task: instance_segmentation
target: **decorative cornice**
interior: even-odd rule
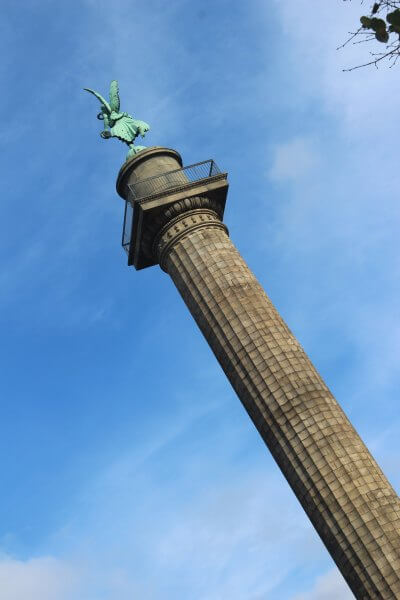
[[[207,197],[199,196],[193,196],[193,197],[178,201],[168,207],[163,213],[160,220],[164,221],[163,225],[186,212],[204,208],[215,212],[220,219],[222,219],[221,208],[218,202]]]
[[[187,213],[193,211],[203,211],[212,212],[216,221],[221,222],[222,216],[222,206],[216,201],[207,197],[199,196],[194,196],[176,202],[160,212],[153,220],[149,222],[142,234],[142,247],[147,256],[153,256],[158,263],[158,241],[165,229],[170,223],[175,225],[176,220],[180,218]]]
[[[228,188],[227,173],[222,173],[206,177],[201,177],[195,181],[186,181],[180,176],[167,180],[165,190],[159,191],[156,186],[152,187],[158,190],[149,196],[139,197],[144,188],[140,183],[157,179],[158,175],[146,178],[142,176],[154,171],[163,174],[163,169],[170,168],[172,160],[178,161],[172,155],[166,156],[161,151],[160,156],[155,152],[142,150],[150,156],[148,164],[144,159],[139,162],[135,171],[127,171],[129,178],[123,181],[123,185],[134,182],[134,185],[130,185],[131,196],[126,198],[133,210],[128,257],[128,265],[134,265],[137,270],[157,264],[157,251],[154,240],[164,226],[173,219],[191,210],[206,209],[214,211],[216,218],[222,221]],[[166,175],[183,171],[179,170],[164,171]],[[138,160],[134,157],[131,161]],[[151,191],[151,185],[147,191]]]

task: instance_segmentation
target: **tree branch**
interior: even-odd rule
[[[375,58],[362,64],[349,68],[343,69],[343,72],[349,72],[361,68],[373,65],[378,68],[378,63],[386,59],[392,63],[388,66],[391,68],[396,64],[400,54],[400,0],[383,0],[379,2],[370,3],[370,11],[369,16],[361,16],[361,25],[357,31],[349,33],[350,37],[341,45],[336,50],[342,49],[352,41],[352,45],[369,42],[387,43],[392,36],[398,36],[398,40],[393,41],[386,46],[386,52],[378,53],[369,53],[377,58]],[[362,35],[364,39],[353,41]],[[361,4],[364,4],[364,0],[361,0]]]

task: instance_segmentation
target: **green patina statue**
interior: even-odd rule
[[[101,103],[101,111],[96,117],[104,122],[104,129],[100,134],[103,139],[115,137],[124,142],[128,145],[130,149],[126,157],[126,161],[146,147],[134,144],[135,139],[140,135],[144,137],[150,126],[143,121],[135,119],[126,112],[119,112],[120,106],[120,102],[118,86],[118,82],[114,80],[110,83],[109,103],[97,92],[88,88],[83,88],[87,91],[93,94]]]

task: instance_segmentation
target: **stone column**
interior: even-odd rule
[[[152,248],[153,261],[169,274],[256,427],[357,599],[400,599],[400,500],[307,356],[230,240],[221,219],[224,200],[214,193],[199,193],[194,186],[179,200],[160,199],[150,230],[140,232],[144,244]],[[140,162],[144,161],[149,168],[152,160],[163,155],[166,149],[151,149],[137,161],[140,154],[122,168],[117,187],[123,197],[127,197],[127,185]]]

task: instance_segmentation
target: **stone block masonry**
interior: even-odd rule
[[[170,276],[253,422],[357,599],[400,600],[400,500],[304,351],[232,243],[222,222],[218,205],[204,197],[192,197],[190,203],[176,203],[153,240],[154,258]]]

